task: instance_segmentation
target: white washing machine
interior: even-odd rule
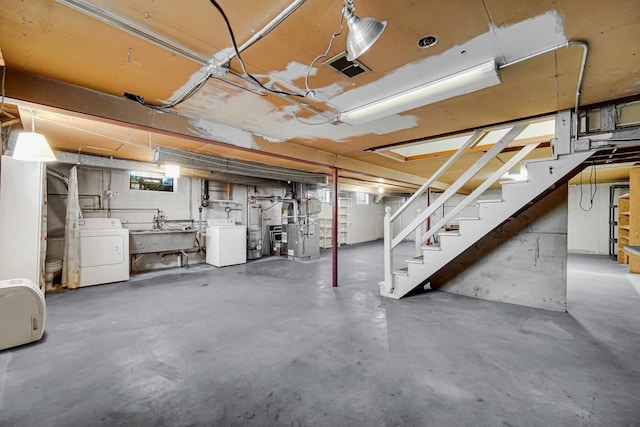
[[[234,221],[230,219],[207,219],[206,242],[206,263],[219,267],[246,263],[246,242],[247,238],[246,231],[246,226],[240,225],[236,225]]]
[[[79,220],[80,240],[80,276],[79,287],[129,280],[129,230],[122,227],[120,220],[115,218],[88,218]]]
[[[41,290],[30,279],[10,279],[8,280],[0,280],[0,350],[40,340],[44,334],[46,307],[45,298]]]

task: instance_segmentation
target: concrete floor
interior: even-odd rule
[[[245,265],[219,269],[206,265],[138,275],[127,283],[92,287],[48,296],[46,340],[0,353],[0,425],[35,426],[165,425],[250,426],[636,426],[640,425],[640,299],[626,275],[626,268],[599,256],[571,255],[569,266],[569,315],[480,300],[434,291],[399,301],[379,299],[377,282],[382,275],[382,245],[378,242],[341,249],[341,288],[331,289],[329,251],[319,261],[295,262],[270,257]]]

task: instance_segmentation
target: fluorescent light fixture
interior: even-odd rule
[[[477,91],[489,87],[500,84],[500,79],[496,65],[495,60],[491,60],[485,63],[457,73],[416,87],[364,105],[342,113],[339,118],[342,122],[353,125],[358,125],[395,114],[454,97]]]
[[[165,166],[165,177],[173,178],[177,178],[180,177],[180,167],[176,165],[172,165],[168,164],[166,165]]]

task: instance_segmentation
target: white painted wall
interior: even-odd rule
[[[609,190],[611,183],[596,184],[596,189],[592,208],[590,201],[590,189],[589,184],[581,185],[573,185],[569,187],[568,208],[568,252],[604,255],[608,255],[609,251]],[[617,190],[616,197],[627,192],[627,190]],[[579,202],[582,194],[582,203]]]
[[[172,224],[198,227],[202,218],[202,231],[206,231],[206,220],[212,218],[230,218],[243,225],[247,225],[247,185],[231,185],[229,198],[239,203],[234,205],[213,202],[200,213],[201,183],[200,178],[181,177],[177,179],[177,189],[173,192],[142,191],[129,189],[129,171],[84,167],[79,167],[78,174],[80,202],[85,218],[108,217],[120,219],[124,227],[132,230],[149,229],[153,228],[153,220],[160,210],[168,221],[180,221]],[[48,228],[51,238],[62,237],[64,233],[64,221],[67,201],[66,190],[59,180],[49,177],[49,208],[51,213],[49,217]],[[142,257],[138,262],[138,269],[143,270],[177,266],[178,261],[176,257],[168,257],[162,261],[158,261],[154,253]],[[194,253],[189,255],[189,263],[204,262],[204,253]],[[68,177],[69,165],[56,165],[51,168]],[[113,198],[106,197],[106,190],[112,190]],[[226,207],[233,209],[227,213]],[[200,244],[205,244],[203,236]]]
[[[358,243],[375,240],[383,238],[384,210],[384,203],[374,203],[375,195],[370,193],[369,204],[360,205],[356,204],[356,193],[348,193],[352,200],[352,222],[351,243]]]
[[[92,168],[80,168],[78,174],[80,201],[85,217],[112,217],[120,219],[125,227],[132,230],[153,228],[153,218],[160,209],[167,219],[183,221],[186,226],[192,222],[194,226],[198,227],[201,184],[200,178],[181,177],[177,179],[177,190],[172,193],[165,192],[129,190],[129,171]],[[233,218],[237,223],[246,224],[247,196],[247,186],[232,184],[230,198],[238,202],[229,213],[225,211],[226,204],[212,202],[208,207],[203,209],[202,216],[203,223],[210,218]],[[48,228],[53,236],[63,235],[66,200],[64,185],[57,180],[49,178],[49,192],[55,194],[49,198],[52,212]],[[54,168],[64,175],[68,175],[68,167],[59,167]],[[108,189],[114,193],[112,199],[105,195]]]

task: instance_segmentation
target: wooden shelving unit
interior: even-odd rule
[[[623,264],[629,264],[629,256],[623,249],[625,246],[630,244],[629,238],[630,230],[630,209],[629,211],[630,197],[628,193],[618,197],[618,263]]]
[[[629,183],[629,193],[618,197],[618,262],[621,264],[629,264],[629,273],[640,273],[640,240],[640,166],[631,167]],[[624,250],[625,246],[630,247],[629,250]]]
[[[633,246],[640,246],[640,166],[635,166],[631,168],[630,174],[628,210],[628,237],[629,241],[628,245]],[[632,253],[627,253],[630,273],[640,273],[640,256]],[[622,207],[620,210],[623,211]]]
[[[352,210],[352,199],[347,197],[340,197],[338,200],[338,246],[351,244]],[[319,216],[320,244],[320,248],[329,248],[333,245],[332,236],[332,214],[331,203],[323,203],[322,210]]]
[[[319,229],[320,233],[319,238],[319,242],[320,248],[324,249],[332,247],[332,222],[331,218],[319,218]]]

